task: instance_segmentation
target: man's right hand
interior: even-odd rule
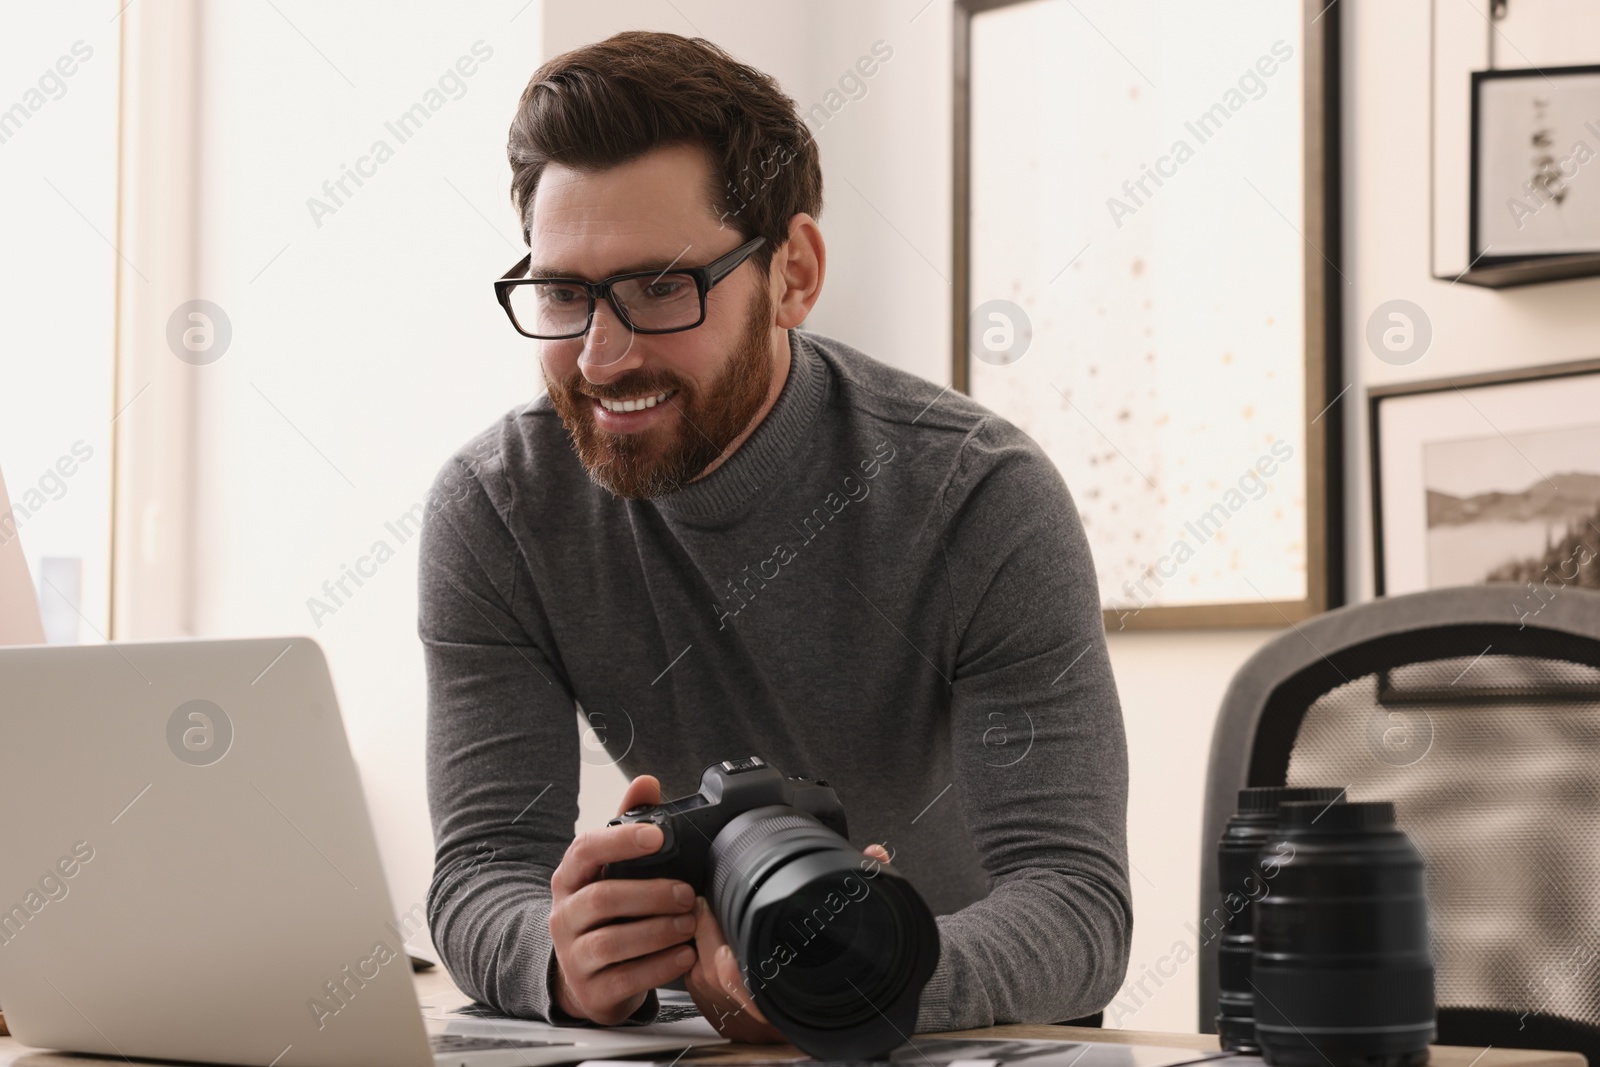
[[[549,926],[557,962],[555,984],[558,1006],[570,1015],[608,1026],[624,1021],[643,1004],[650,990],[687,973],[694,963],[695,891],[687,883],[673,879],[601,879],[604,864],[656,853],[664,839],[658,826],[609,826],[579,834],[566,851],[551,880],[552,898]],[[661,804],[660,784],[654,776],[640,775],[627,786],[618,814],[636,806]]]

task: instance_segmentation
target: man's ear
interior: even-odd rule
[[[790,218],[787,238],[774,252],[769,281],[775,291],[776,326],[786,329],[793,328],[804,322],[811,309],[820,297],[825,271],[826,250],[821,231],[813,217],[801,211]]]

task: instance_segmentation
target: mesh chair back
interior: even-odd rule
[[[1600,593],[1566,589],[1533,615],[1527,589],[1508,584],[1432,591],[1351,606],[1302,624],[1269,643],[1241,669],[1228,691],[1213,740],[1202,851],[1201,923],[1217,906],[1215,843],[1243,785],[1346,786],[1350,800],[1389,800],[1427,863],[1441,1043],[1572,1049],[1600,1057]],[[1202,946],[1201,1030],[1215,1031],[1216,945]]]

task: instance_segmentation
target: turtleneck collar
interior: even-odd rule
[[[713,525],[733,519],[790,464],[790,460],[807,436],[826,399],[829,375],[826,363],[798,328],[787,331],[790,353],[788,375],[776,401],[748,438],[717,469],[671,493],[648,500],[669,518],[698,525]]]

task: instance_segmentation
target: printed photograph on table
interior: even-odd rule
[[[1342,590],[1337,464],[1342,382],[1337,366],[1338,247],[1327,214],[1336,194],[1337,133],[1324,118],[1337,92],[1337,65],[1327,62],[1338,11],[1316,5],[1249,2],[1224,8],[1029,0],[963,0],[958,4],[953,384],[1025,430],[1055,463],[1072,492],[1094,559],[1107,630],[1287,624],[1334,605],[1329,590]],[[1137,55],[1110,49],[1085,21],[1114,39],[1140,40]],[[1087,110],[1071,103],[1088,97],[1105,103]],[[1143,73],[1160,69],[1159,86]]]
[[[1451,586],[1509,582],[1600,588],[1600,569],[1589,565],[1600,552],[1600,359],[1518,372],[1426,381],[1370,390],[1376,594],[1387,595]]]

